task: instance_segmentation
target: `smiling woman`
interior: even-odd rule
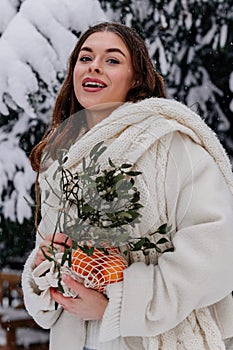
[[[166,99],[163,79],[154,68],[144,42],[133,29],[120,24],[107,22],[98,24],[88,29],[80,38],[70,57],[67,75],[56,101],[50,128],[41,141],[32,151],[30,156],[32,167],[38,174],[41,196],[41,219],[38,230],[36,247],[27,260],[24,270],[22,282],[26,307],[35,320],[43,327],[51,329],[50,350],[66,349],[73,350],[93,349],[98,350],[224,350],[224,339],[233,335],[233,305],[231,293],[233,289],[233,241],[232,228],[233,206],[233,181],[230,163],[218,139],[199,116],[187,107],[176,101]],[[94,289],[85,284],[85,277],[92,278],[95,270],[97,277],[101,272],[107,285],[103,291]],[[111,249],[116,253],[119,262],[113,272],[113,256],[108,253],[108,260],[103,253],[112,241]],[[64,256],[74,258],[65,269],[56,270],[57,265],[64,268]],[[84,271],[82,280],[72,279],[75,269]],[[103,235],[102,246],[96,246],[94,238],[99,232]],[[122,204],[123,199],[135,206],[130,214]],[[98,247],[101,251],[103,262],[98,265]],[[123,245],[119,243],[122,232],[127,235]],[[78,255],[77,242],[81,241],[83,250]],[[131,203],[127,196],[129,192],[136,194]],[[91,257],[85,255],[88,249],[94,251]],[[114,183],[108,181],[115,173]],[[58,284],[57,270],[61,275]],[[124,227],[118,226],[119,222],[123,222]],[[65,182],[61,174],[66,175]]]
[[[84,43],[96,34],[100,35],[104,34],[111,35],[120,47],[113,47],[112,42],[108,44],[107,49],[104,40],[102,43],[106,50],[110,50],[109,55],[112,50],[123,48],[122,53],[116,52],[123,61],[124,57],[124,65],[132,65],[133,71],[125,73],[126,75],[133,74],[134,78],[126,96],[125,101],[130,102],[136,102],[152,96],[157,97],[166,97],[165,87],[162,77],[155,69],[144,42],[134,30],[128,27],[115,23],[108,22],[98,24],[92,27],[84,33],[80,38],[70,57],[67,75],[57,98],[53,112],[52,123],[49,130],[44,136],[42,140],[32,151],[30,156],[33,169],[38,172],[41,166],[41,160],[42,152],[49,139],[53,138],[53,142],[50,151],[55,154],[57,149],[61,148],[67,144],[67,138],[71,138],[74,143],[80,131],[87,126],[87,118],[80,118],[74,134],[72,134],[73,122],[71,116],[80,111],[84,108],[77,98],[75,91],[74,81],[75,77],[74,71],[82,49],[86,49]],[[115,84],[115,89],[112,93],[112,95],[108,95],[109,101],[104,101],[111,104],[115,101],[115,108],[123,101],[116,101],[115,95],[122,84],[125,85],[125,77],[118,81],[119,85]],[[59,137],[54,137],[54,132],[58,125],[65,121],[68,123]],[[93,48],[83,51],[89,54],[83,56],[83,62],[89,62],[90,51]],[[110,59],[108,63],[111,67],[117,65],[114,59]],[[97,116],[96,120],[89,118],[89,123],[95,123],[99,121]],[[79,85],[84,83],[79,81]],[[101,67],[97,67],[97,70]]]

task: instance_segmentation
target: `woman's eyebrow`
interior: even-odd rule
[[[107,52],[118,52],[124,56],[125,58],[125,54],[118,48],[110,48],[105,51]]]
[[[111,48],[104,50],[108,53],[115,52],[117,52],[121,54],[125,57],[126,57],[124,53],[118,48]],[[82,47],[80,50],[80,52],[83,51],[93,52],[93,50],[89,47]]]

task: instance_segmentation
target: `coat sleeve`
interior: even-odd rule
[[[173,152],[167,168],[167,176],[166,181],[167,191],[168,213],[175,213],[176,232],[173,238],[174,251],[165,253],[160,256],[156,266],[145,264],[141,262],[134,263],[125,270],[123,284],[108,285],[109,304],[102,321],[100,336],[102,341],[118,336],[155,336],[170,330],[186,318],[193,310],[213,304],[230,294],[233,289],[233,233],[232,229],[233,207],[233,197],[217,165],[207,152],[189,138],[184,136],[181,143],[178,137],[173,141]],[[182,157],[183,141],[190,156],[192,167],[191,172],[184,171],[186,166]],[[179,172],[181,188],[177,192],[177,185],[174,181],[175,165]]]
[[[51,327],[56,321],[62,312],[62,308],[60,307],[55,311],[55,303],[50,297],[49,289],[45,290],[40,290],[33,277],[33,273],[35,266],[35,260],[39,245],[42,240],[42,236],[46,236],[48,234],[53,233],[54,229],[54,223],[56,219],[57,214],[56,201],[56,197],[51,190],[50,193],[50,200],[53,205],[49,206],[44,204],[45,191],[49,189],[48,185],[45,179],[45,175],[40,177],[41,195],[41,209],[42,219],[39,225],[38,229],[39,235],[37,232],[36,241],[36,246],[29,256],[25,264],[24,269],[22,275],[22,286],[23,290],[25,307],[29,313],[40,326],[47,329]],[[54,173],[51,171],[52,175]]]
[[[22,284],[24,299],[25,306],[28,312],[34,319],[42,328],[49,329],[56,321],[62,312],[62,308],[60,306],[56,311],[55,306],[55,302],[51,299],[50,294],[48,289],[42,292],[38,287],[34,280],[33,275],[34,264],[35,258],[38,248],[35,248],[30,255],[27,260],[22,274]]]

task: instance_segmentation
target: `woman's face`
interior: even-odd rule
[[[75,94],[78,101],[84,108],[88,109],[94,106],[112,103],[120,103],[125,102],[128,91],[132,88],[134,76],[130,53],[128,49],[120,37],[114,33],[105,31],[94,33],[87,38],[80,50],[73,74],[73,81]]]

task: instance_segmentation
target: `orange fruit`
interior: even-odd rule
[[[93,255],[91,256],[89,256],[85,253],[79,248],[73,252],[72,255],[72,269],[82,276],[87,276],[92,270],[96,268],[96,264],[97,266],[95,259],[94,260]]]
[[[119,255],[112,255],[110,254],[108,259],[106,259],[106,261],[102,266],[101,272],[104,278],[104,284],[106,285],[112,283],[118,282],[123,280],[123,272],[127,265],[124,259]]]
[[[90,257],[79,248],[72,253],[72,269],[77,272],[80,277],[84,277],[85,285],[95,289],[101,292],[103,292],[107,284],[118,282],[123,280],[123,272],[127,265],[125,260],[119,253],[119,249],[112,247],[108,249],[109,255],[107,255],[103,252],[95,248],[93,253]]]

